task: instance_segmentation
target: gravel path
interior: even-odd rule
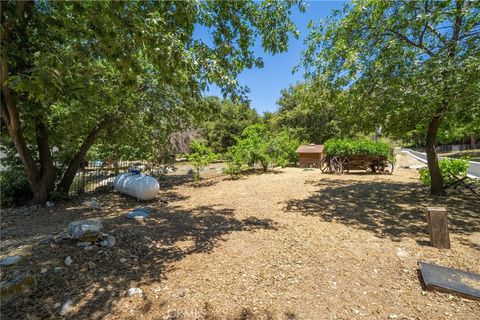
[[[77,218],[100,217],[106,230],[117,238],[117,246],[106,253],[85,252],[68,243],[61,243],[54,246],[25,245],[21,249],[10,247],[3,249],[2,255],[20,253],[26,258],[17,268],[30,268],[32,273],[38,274],[41,267],[52,268],[61,263],[67,254],[75,261],[63,275],[48,274],[37,282],[40,289],[1,310],[7,318],[44,317],[58,317],[58,310],[52,306],[57,302],[73,301],[72,318],[139,319],[448,319],[477,319],[480,312],[480,303],[447,294],[422,291],[417,274],[417,261],[421,260],[480,273],[480,201],[469,200],[459,193],[446,198],[436,198],[429,195],[427,189],[419,184],[417,171],[405,168],[416,164],[409,157],[400,156],[398,169],[393,176],[358,173],[337,176],[321,174],[319,170],[307,171],[297,168],[278,169],[267,174],[250,174],[234,182],[221,176],[198,183],[168,181],[163,183],[159,201],[150,204],[156,211],[144,222],[133,222],[124,217],[126,211],[137,206],[136,202],[117,194],[102,195],[98,197],[103,206],[101,211],[92,211],[81,206],[82,199],[61,204],[51,209],[41,209],[29,215],[30,227],[26,227],[19,210],[2,212],[2,231],[10,242],[20,238],[35,237],[61,229],[67,222]],[[448,208],[452,245],[452,250],[438,250],[429,246],[424,213],[426,206],[444,206]],[[127,297],[126,292],[131,286],[143,289],[143,297]],[[97,267],[92,270],[85,266],[93,260]],[[5,270],[1,278],[10,276],[14,271]],[[41,227],[48,214],[48,226]],[[118,262],[121,257],[127,258],[125,263]]]

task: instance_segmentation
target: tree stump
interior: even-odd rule
[[[427,210],[427,218],[429,230],[430,240],[431,246],[438,248],[450,249],[451,246],[450,243],[448,225],[446,211],[446,209],[442,207],[428,207]]]

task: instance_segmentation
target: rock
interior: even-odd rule
[[[79,240],[83,242],[95,242],[98,238],[100,234],[100,230],[102,229],[102,223],[97,219],[88,219],[86,220],[82,220],[71,222],[68,227],[69,232],[72,237]]]
[[[123,263],[124,263],[128,260],[125,258],[120,258],[120,262]]]
[[[28,211],[28,214],[29,214],[31,210],[37,210],[41,208],[41,205],[39,204],[35,205],[33,205],[29,207],[29,211],[28,209],[27,212],[24,213],[27,214]]]
[[[128,213],[127,217],[131,219],[139,219],[141,220],[149,217],[149,213],[142,211],[132,211]]]
[[[86,201],[82,204],[86,205],[91,208],[94,209],[98,210],[102,208],[101,207],[100,203],[96,198],[92,198],[90,201]]]
[[[408,252],[407,252],[402,248],[398,247],[400,248],[397,248],[397,253],[396,253],[399,258],[405,258],[409,256]]]
[[[87,247],[92,245],[92,242],[78,242],[77,245],[79,247]]]
[[[92,262],[88,262],[88,267],[91,271],[92,270],[96,268],[96,264]]]
[[[62,267],[55,267],[53,270],[54,273],[58,273],[62,272]]]
[[[42,268],[40,272],[42,274],[43,274],[47,273],[48,269],[46,268]]]
[[[61,315],[65,315],[73,311],[73,302],[70,300],[69,300],[64,303],[60,312]]]
[[[100,243],[100,246],[105,247],[111,247],[115,246],[116,242],[116,239],[112,236],[108,236],[104,241],[103,239]]]
[[[54,206],[54,203],[50,201],[48,201],[45,203],[45,207],[50,208]]]
[[[154,210],[152,208],[148,207],[138,207],[140,208],[136,208],[132,211],[137,211],[146,212],[148,214],[152,214],[150,213]]]
[[[136,296],[142,297],[143,296],[143,292],[142,289],[138,288],[130,288],[127,292],[127,294],[129,297]]]
[[[2,303],[6,302],[11,298],[15,296],[29,291],[33,289],[36,285],[36,279],[31,275],[24,273],[10,280],[5,280],[0,283],[0,295],[2,298]]]
[[[64,262],[66,266],[70,266],[73,262],[72,258],[69,256],[67,256],[64,261]]]
[[[50,235],[46,237],[39,242],[39,244],[43,245],[47,245],[54,241],[55,240],[53,236]]]
[[[89,251],[90,251],[97,247],[98,246],[92,245],[84,247],[84,250]]]
[[[52,306],[57,309],[61,307],[61,303],[59,302],[56,303]]]
[[[21,256],[16,255],[14,256],[9,256],[1,260],[0,261],[0,266],[10,266],[15,264],[19,262],[22,258]]]

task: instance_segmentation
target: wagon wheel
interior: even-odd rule
[[[342,173],[344,173],[348,174],[350,169],[350,162],[348,158],[346,156],[342,161]]]
[[[388,160],[385,163],[384,170],[383,172],[387,174],[393,174],[395,167],[394,163],[392,161]]]
[[[367,164],[366,171],[370,173],[374,173],[379,172],[379,166],[377,161],[374,160]]]
[[[320,164],[320,170],[321,168],[322,173],[332,173],[331,160],[329,157],[324,157],[326,158],[323,158]]]
[[[368,164],[365,169],[368,173],[374,173],[375,171],[375,166],[372,164]]]
[[[336,157],[334,157],[331,161],[331,165],[332,171],[336,173],[337,174],[341,174],[343,170],[342,160],[340,158]]]

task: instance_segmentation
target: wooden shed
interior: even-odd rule
[[[303,145],[299,146],[296,152],[299,154],[299,166],[303,168],[311,168],[309,167],[319,168],[323,155],[324,145],[308,144],[310,145]]]

